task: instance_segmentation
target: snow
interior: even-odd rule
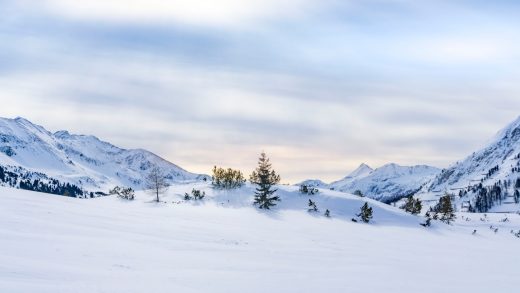
[[[221,292],[447,292],[502,292],[517,292],[518,272],[520,268],[519,240],[510,233],[511,229],[520,230],[520,215],[508,214],[509,222],[500,222],[506,214],[490,214],[480,222],[480,214],[466,214],[472,221],[458,220],[452,227],[438,222],[428,229],[417,225],[423,220],[389,206],[366,198],[325,190],[311,197],[298,194],[297,187],[279,186],[282,201],[273,211],[261,211],[251,206],[252,186],[233,191],[213,191],[206,183],[175,184],[161,203],[154,203],[151,195],[139,192],[135,201],[129,203],[112,196],[87,200],[70,198],[0,187],[0,292]],[[374,224],[354,223],[350,220],[366,200],[374,209]],[[182,194],[193,188],[203,189],[208,194],[202,202],[182,202]],[[306,204],[309,197],[316,200],[320,214],[308,214]],[[332,219],[322,217],[324,208],[330,208]],[[500,229],[496,234],[489,226],[495,226]]]
[[[0,118],[0,165],[19,166],[34,172],[40,172],[64,182],[69,182],[92,191],[106,191],[116,185],[123,185],[135,188],[142,188],[144,179],[153,165],[159,166],[170,182],[191,181],[199,180],[207,176],[190,173],[176,165],[169,162],[146,150],[129,150],[120,148],[92,136],[71,134],[66,130],[51,133],[40,126],[36,125],[25,119],[19,117],[14,119]],[[11,150],[14,154],[8,155],[7,149]]]
[[[363,164],[348,176],[341,180],[331,183],[328,187],[341,191],[352,193],[359,190],[368,197],[383,201],[391,201],[408,195],[413,193],[434,178],[434,176],[441,171],[434,167],[424,165],[412,166],[402,166],[392,163],[390,163],[374,170]]]
[[[423,189],[419,195],[422,199],[432,199],[446,193],[458,194],[459,190],[481,183],[485,186],[491,186],[500,181],[502,182],[511,180],[513,184],[517,178],[520,178],[520,173],[511,171],[513,167],[520,167],[520,132],[520,117],[501,130],[490,140],[486,146],[467,157],[463,160],[452,165],[452,166],[438,174],[434,180]],[[495,209],[501,211],[517,211],[520,207],[517,203],[509,205],[504,205]],[[462,202],[473,200],[475,195],[470,193],[469,195],[463,198],[456,198],[456,205],[460,207]],[[491,176],[487,178],[486,174],[495,166],[499,166],[499,170]],[[515,191],[511,186],[508,191],[510,195]]]

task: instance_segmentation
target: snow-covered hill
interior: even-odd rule
[[[310,186],[314,186],[322,188],[326,188],[349,193],[360,191],[366,196],[370,198],[385,202],[389,202],[394,201],[414,193],[431,180],[441,171],[437,168],[423,165],[415,166],[401,166],[392,163],[383,166],[374,170],[366,164],[362,164],[355,170],[343,179],[327,184],[318,184],[316,180],[306,181],[300,183]]]
[[[510,233],[511,229],[519,230],[520,215],[508,215],[509,222],[499,222],[507,215],[489,215],[484,222],[479,220],[482,215],[468,215],[469,222],[461,219],[452,226],[438,223],[427,229],[416,224],[422,220],[380,202],[328,190],[310,197],[317,202],[320,213],[308,214],[306,204],[309,196],[299,194],[296,187],[279,186],[282,202],[272,211],[261,211],[251,206],[252,190],[249,186],[230,192],[212,190],[206,183],[176,184],[158,204],[152,201],[152,196],[138,191],[136,200],[129,202],[110,196],[87,201],[0,187],[0,292],[19,293],[76,292],[80,293],[203,292],[252,292],[320,292],[337,293],[342,292],[435,293],[448,291],[459,292],[493,292],[510,293],[518,291],[517,275],[520,268],[519,239]],[[374,209],[374,223],[364,224],[350,221],[366,199]],[[206,191],[206,198],[199,202],[184,202],[181,195],[193,188]],[[323,217],[323,208],[330,208],[331,218]],[[489,228],[490,224],[499,229],[497,233]]]
[[[449,193],[453,195],[459,209],[466,210],[470,207],[474,208],[479,205],[478,201],[487,201],[486,205],[482,211],[492,209],[502,205],[499,209],[518,210],[519,205],[515,203],[515,195],[520,189],[520,138],[520,117],[501,130],[490,142],[487,146],[475,152],[463,160],[442,171],[422,192],[422,198],[433,200],[441,194]],[[520,202],[520,195],[517,195],[517,202]]]
[[[120,148],[91,136],[71,134],[67,131],[49,132],[41,126],[36,125],[25,119],[21,118],[12,119],[0,118],[0,165],[22,167],[28,170],[45,174],[64,182],[68,182],[92,190],[105,190],[114,185],[123,185],[138,188],[143,186],[143,180],[153,166],[157,166],[162,169],[169,181],[176,182],[191,180],[200,180],[206,176],[191,173],[171,163],[148,151],[139,149],[128,150]]]

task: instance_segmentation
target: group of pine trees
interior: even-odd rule
[[[440,198],[438,203],[433,207],[431,207],[429,211],[425,213],[426,220],[424,224],[420,224],[426,227],[431,225],[431,220],[439,220],[447,224],[451,224],[456,218],[456,216],[454,212],[455,210],[452,203],[452,195],[446,194]]]
[[[206,195],[204,191],[198,190],[194,188],[193,188],[191,192],[191,195],[187,193],[185,193],[184,198],[184,200],[202,200],[205,196]]]
[[[304,184],[301,184],[299,188],[299,192],[303,194],[312,195],[319,193],[319,190],[317,188],[310,186],[308,186]]]
[[[246,181],[241,171],[239,170],[235,170],[230,168],[226,169],[220,167],[214,166],[213,170],[212,179],[212,184],[215,188],[228,189],[238,188],[242,186]]]
[[[401,209],[404,209],[405,211],[414,215],[416,215],[420,213],[422,209],[422,204],[421,200],[417,198],[417,199],[412,196],[409,196],[406,200],[406,201],[401,207]]]
[[[94,197],[94,193],[85,191],[79,187],[73,184],[60,182],[59,180],[48,177],[44,174],[41,173],[31,172],[20,167],[13,170],[3,166],[0,166],[0,185],[4,185],[21,189],[32,191],[47,193],[72,197]]]
[[[111,195],[117,195],[119,198],[127,200],[134,200],[135,198],[135,192],[132,188],[128,187],[127,188],[118,186],[117,186],[110,190],[109,193]]]

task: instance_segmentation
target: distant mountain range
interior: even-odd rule
[[[416,193],[424,186],[432,180],[441,170],[437,168],[423,165],[415,166],[401,166],[392,163],[373,170],[371,167],[365,164],[361,164],[358,168],[342,179],[331,183],[327,184],[319,180],[307,180],[301,183],[310,186],[331,189],[344,192],[351,193],[359,191],[366,196],[384,202],[391,202]]]
[[[79,135],[71,134],[66,131],[50,132],[41,126],[34,124],[23,118],[8,119],[0,117],[0,166],[4,166],[4,170],[17,170],[25,175],[19,178],[40,178],[44,175],[49,178],[72,184],[87,190],[106,190],[115,185],[129,186],[138,189],[143,188],[145,178],[153,166],[159,166],[170,182],[195,181],[205,179],[207,175],[191,173],[172,163],[148,151],[140,149],[124,149],[100,140],[96,136]]]
[[[374,170],[364,163],[343,179],[328,184],[318,179],[306,180],[302,184],[352,193],[360,190],[365,196],[385,202],[392,202],[410,195],[416,195],[428,203],[434,204],[441,195],[451,194],[457,210],[466,211],[470,210],[483,212],[492,211],[519,211],[520,203],[520,117],[503,129],[483,148],[475,152],[462,161],[458,162],[443,170],[434,167],[422,165],[414,166],[401,166],[391,163]]]
[[[116,185],[130,186],[136,189],[143,189],[147,174],[154,165],[160,167],[171,183],[207,180],[210,176],[191,173],[172,163],[148,151],[140,149],[123,149],[92,136],[70,134],[66,131],[51,132],[22,118],[8,119],[0,117],[0,185],[30,189],[58,194],[66,193],[72,196],[85,195],[95,195],[94,191],[105,191]],[[415,195],[427,202],[435,203],[441,195],[451,194],[458,210],[481,211],[517,211],[520,205],[520,117],[498,133],[487,146],[475,152],[463,160],[443,170],[426,165],[402,166],[391,163],[375,169],[365,164],[361,165],[347,176],[330,184],[317,179],[307,180],[299,184],[351,193],[359,191],[364,195],[380,201],[389,203],[410,195]]]

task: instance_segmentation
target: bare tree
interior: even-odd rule
[[[166,181],[165,175],[159,167],[156,166],[152,168],[150,172],[146,178],[146,187],[152,194],[156,195],[156,201],[159,202],[159,195],[165,193],[169,186],[169,185]]]

